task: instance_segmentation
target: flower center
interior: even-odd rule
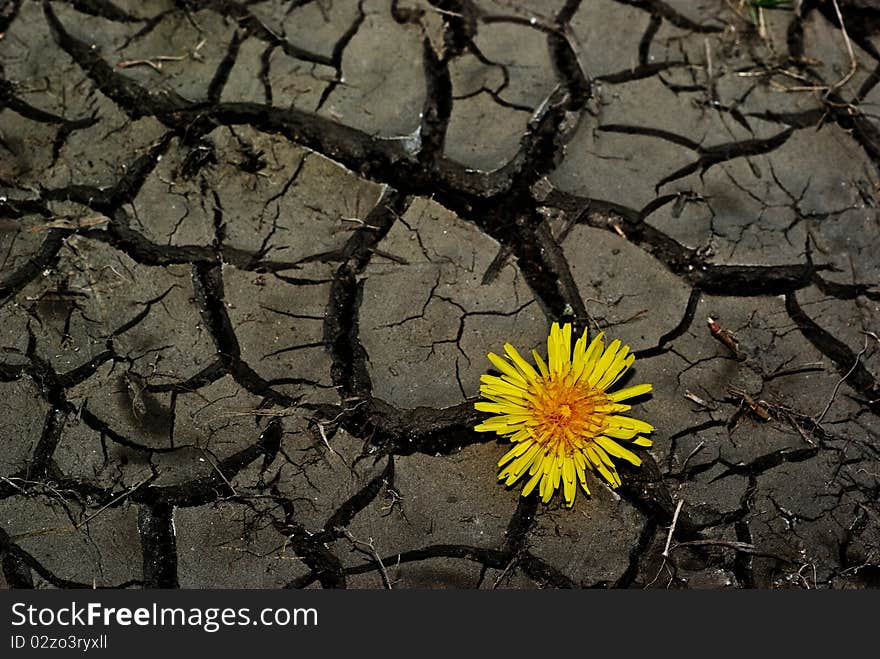
[[[550,376],[532,386],[533,399],[529,404],[532,421],[528,424],[535,440],[551,448],[574,448],[576,444],[582,444],[576,440],[588,441],[600,433],[604,425],[606,396],[603,392],[580,383],[572,384],[561,378]]]

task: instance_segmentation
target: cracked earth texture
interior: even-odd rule
[[[805,0],[794,9],[764,11],[757,26],[739,0],[543,0],[239,0],[3,0],[0,8],[0,586],[10,588],[405,587],[859,588],[880,586],[880,349],[878,191],[880,156],[880,11],[873,2]],[[637,411],[658,428],[642,469],[621,468],[624,486],[613,492],[594,480],[572,510],[541,504],[495,481],[503,442],[471,429],[483,416],[473,409],[487,352],[509,341],[524,349],[540,346],[553,320],[622,338],[638,354],[633,380],[654,383],[654,393]]]

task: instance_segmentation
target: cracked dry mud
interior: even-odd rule
[[[841,2],[845,31],[830,0],[764,13],[759,31],[737,1],[291,0],[3,0],[0,5],[0,587],[177,587],[634,587],[862,588],[880,586],[880,402],[878,168],[880,164],[880,14],[870,2]],[[524,349],[539,347],[554,319],[618,336],[638,351],[634,380],[654,383],[654,395],[637,409],[658,428],[642,469],[622,469],[624,487],[614,492],[594,481],[572,510],[523,498],[495,481],[503,443],[472,430],[482,415],[472,409],[488,352],[509,341]],[[728,346],[709,330],[707,316],[737,339]]]

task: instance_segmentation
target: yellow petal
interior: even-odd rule
[[[602,448],[598,446],[594,446],[593,449],[603,463],[610,469],[615,469],[614,465],[612,461],[606,452]]]
[[[525,378],[528,382],[533,382],[539,379],[538,374],[532,366],[526,362],[513,345],[509,343],[504,344],[505,351],[514,364]]]
[[[502,432],[506,426],[500,426],[496,424],[490,424],[489,422],[485,422],[475,426],[474,429],[477,432]]]
[[[532,350],[532,355],[537,366],[541,374],[541,376],[545,378],[549,376],[549,370],[547,365],[543,359],[536,350]]]
[[[604,349],[604,332],[600,332],[592,341],[589,346],[584,357],[585,364],[585,368],[580,377],[580,379],[588,380],[592,373],[595,369]]]
[[[510,380],[523,388],[523,389],[527,387],[527,382],[512,365],[501,357],[491,352],[488,354],[488,358],[493,365],[501,372],[510,378]]]
[[[576,342],[573,352],[573,364],[575,359],[578,359],[582,361],[586,353],[588,337],[587,335],[588,333],[586,329],[582,334]]]
[[[596,386],[603,391],[625,373],[635,360],[635,356],[629,353],[629,346],[624,345],[617,354],[605,373],[599,381]]]
[[[481,391],[502,393],[520,398],[527,398],[527,390],[517,385],[500,378],[485,374],[480,377],[483,383],[480,387]]]
[[[519,442],[504,455],[498,462],[498,467],[502,466],[511,460],[525,453],[530,447],[535,446],[535,444],[530,442]]]
[[[512,477],[510,480],[511,483],[521,477],[527,470],[539,452],[541,447],[536,442],[529,445],[524,443],[519,446],[526,445],[527,449],[507,466],[505,470]],[[503,463],[499,460],[499,466]],[[512,451],[507,454],[510,455]]]
[[[575,464],[572,458],[568,457],[563,460],[563,477],[565,482],[569,482],[574,483],[576,475],[575,472]]]
[[[635,361],[635,354],[630,354],[626,359],[623,365],[612,379],[605,388],[612,386],[626,373]]]
[[[551,374],[555,374],[559,373],[561,364],[560,355],[561,349],[558,338],[559,330],[559,324],[554,322],[551,327],[547,342],[548,363]]]
[[[509,395],[504,395],[496,393],[491,393],[482,389],[481,390],[481,395],[488,400],[501,404],[514,406],[520,410],[520,412],[525,413],[527,402],[521,398],[515,398]]]
[[[537,471],[539,472],[534,473],[530,479],[525,486],[522,492],[522,496],[528,496],[532,492],[539,481],[543,475],[541,471]]]
[[[593,466],[612,487],[616,487],[620,480],[616,476],[608,467],[602,459],[599,453],[593,446],[586,448],[586,454]]]
[[[563,368],[570,368],[571,362],[572,346],[571,348],[572,323],[567,323],[562,327],[561,340],[561,347],[562,351],[561,355],[562,361]]]
[[[607,418],[609,426],[614,427],[616,426],[635,430],[640,433],[648,433],[654,431],[654,426],[636,418],[614,415]]]
[[[566,507],[572,507],[575,499],[576,491],[576,485],[574,481],[564,481],[564,496],[566,503]]]
[[[538,455],[531,465],[529,469],[529,474],[531,475],[540,474],[544,473],[544,464],[548,459],[548,457],[545,450],[542,450]]]
[[[576,461],[575,466],[579,484],[583,488],[587,495],[590,495],[586,480],[586,473],[585,464],[581,455],[581,462],[579,465]]]
[[[628,387],[615,392],[606,394],[611,401],[616,402],[639,396],[652,391],[652,385],[647,383]]]
[[[544,492],[542,496],[542,502],[547,503],[551,500],[555,490],[553,487],[549,477],[545,476],[544,481],[546,484],[544,487]]]
[[[587,333],[586,329],[577,341],[574,348],[572,359],[572,383],[576,383],[582,375],[587,365],[585,358],[587,343]]]
[[[542,473],[541,478],[539,484],[539,495],[542,501],[545,503],[549,500],[550,496],[547,496],[547,492],[549,488],[549,479],[546,473]]]
[[[521,429],[509,438],[513,442],[522,442],[531,439],[532,435],[530,431],[526,429]]]
[[[510,403],[488,402],[484,401],[477,401],[474,406],[476,410],[486,412],[500,414],[515,414],[521,412],[523,408],[514,405]]]
[[[609,454],[618,458],[624,459],[636,466],[641,465],[642,461],[636,454],[621,446],[609,438],[601,436],[597,436],[594,441]]]
[[[554,374],[562,374],[566,372],[570,369],[571,361],[571,324],[567,323],[561,328],[558,323],[553,323],[548,338],[548,359],[550,367],[550,372]]]
[[[488,418],[484,421],[484,425],[491,426],[505,427],[522,425],[525,420],[531,418],[530,416],[518,414],[516,415],[500,415]]]
[[[602,432],[609,437],[617,439],[629,440],[636,436],[637,432],[634,428],[625,428],[618,426],[614,426],[612,427],[606,427]]]
[[[588,380],[590,386],[595,387],[599,381],[604,375],[616,356],[621,344],[620,339],[614,339],[609,345],[598,361],[595,368],[591,373]]]
[[[557,455],[554,460],[553,467],[551,472],[552,482],[552,489],[555,491],[559,487],[562,471],[562,459]]]

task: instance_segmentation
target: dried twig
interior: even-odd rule
[[[766,401],[760,400],[756,400],[749,395],[746,391],[732,386],[728,386],[728,393],[741,399],[741,404],[745,404],[757,417],[764,421],[769,421],[771,417]]]
[[[367,551],[378,565],[379,569],[385,588],[392,589],[392,583],[390,579],[386,568],[374,546],[372,538],[365,542],[354,537],[347,528],[340,527],[336,530],[342,533],[345,537],[357,547],[365,547],[368,549],[360,551]]]
[[[519,559],[515,558],[507,564],[502,572],[499,576],[495,581],[493,585],[493,590],[496,590],[499,586],[501,582],[511,569],[515,566]]]
[[[46,223],[35,226],[30,231],[37,232],[49,229],[66,229],[70,230],[87,229],[102,225],[110,222],[110,217],[100,214],[81,217],[67,216],[58,217]]]
[[[701,441],[690,453],[682,464],[680,472],[684,472],[687,465],[690,460],[700,451],[705,447],[705,442]]]
[[[826,97],[844,85],[853,77],[857,70],[857,60],[849,37],[847,32],[842,14],[838,4],[838,0],[832,0],[833,5],[840,25],[841,32],[843,36],[847,51],[850,58],[850,68],[847,74],[840,80],[829,88],[826,93]]]
[[[816,568],[814,563],[807,563],[800,567],[797,573],[800,578],[804,584],[805,588],[808,590],[810,589],[810,585],[807,579],[804,577],[803,572],[806,569],[811,567],[813,575],[813,589],[817,589],[817,573]]]
[[[830,409],[836,397],[839,390],[843,383],[855,370],[859,364],[862,356],[867,352],[868,346],[868,340],[866,335],[864,348],[858,353],[852,366],[849,370],[836,384],[833,390],[830,398],[826,406],[820,415],[814,419],[816,426],[820,425],[822,421]]]
[[[127,491],[114,498],[95,512],[76,524],[74,528],[77,530],[87,524],[103,512],[110,507],[126,498],[143,485],[145,484],[153,478],[153,473],[143,479]]]
[[[205,458],[229,488],[232,493],[232,496],[236,497],[238,496],[237,492],[231,483],[227,478],[223,472],[211,457],[207,451],[203,448],[201,448],[201,452],[202,452]]]
[[[707,37],[704,41],[704,47],[706,63],[706,71],[708,80],[711,81],[713,77],[713,63],[712,56],[710,40]]]
[[[687,399],[708,410],[715,410],[716,406],[695,394],[689,390],[686,390],[684,396]]]
[[[342,217],[340,221],[350,222],[359,224],[363,228],[371,230],[380,231],[380,227],[375,226],[367,223],[363,220],[359,218],[353,217]]]
[[[65,527],[44,527],[13,536],[13,540],[17,541],[21,539],[43,536],[58,533],[69,533],[79,530],[105,511],[131,495],[136,490],[152,479],[154,475],[150,474],[126,491],[119,495],[90,515],[76,523],[72,523]],[[27,491],[15,485],[11,480],[16,480],[24,484],[39,485],[49,490],[59,499],[63,501],[65,497],[56,489],[47,483],[16,478],[11,479],[0,476],[1,480],[21,491],[26,493]]]
[[[234,416],[255,416],[284,417],[293,416],[299,412],[302,408],[295,406],[291,406],[280,409],[257,409],[241,411],[235,411],[219,414],[215,417],[211,419],[212,421],[220,418]]]
[[[739,349],[739,343],[736,337],[732,332],[721,327],[713,317],[708,317],[707,322],[712,336],[722,343],[739,359],[744,359]]]
[[[846,108],[852,113],[858,112],[858,108],[850,103],[833,103],[829,100],[829,96],[850,81],[857,71],[858,64],[853,47],[844,22],[842,13],[839,7],[838,0],[831,0],[833,6],[839,22],[845,45],[850,61],[850,67],[848,71],[842,78],[832,85],[820,85],[810,84],[810,80],[792,71],[784,70],[777,71],[786,76],[800,80],[808,84],[788,87],[771,80],[769,84],[779,91],[786,92],[824,92],[823,101],[830,106]],[[736,75],[753,75],[750,73],[740,73]]]
[[[187,58],[187,54],[181,56],[159,56],[147,59],[139,59],[123,60],[117,63],[117,68],[128,68],[136,66],[149,66],[158,72],[162,72],[162,62],[181,61]]]
[[[746,542],[718,539],[707,539],[703,540],[696,540],[677,543],[670,549],[673,551],[681,547],[716,546],[730,549],[747,554],[776,559],[781,562],[792,563],[793,561],[781,555],[760,550],[752,544]]]
[[[678,501],[674,512],[672,521],[669,530],[664,550],[661,555],[663,560],[656,574],[652,580],[643,587],[646,589],[650,588],[658,579],[664,568],[669,571],[670,577],[667,587],[671,584],[675,577],[677,569],[674,562],[669,554],[673,536],[681,509],[683,505],[683,499]],[[668,566],[672,564],[672,569]]]
[[[669,560],[669,553],[673,535],[675,530],[680,512],[684,502],[683,499],[679,500],[675,509],[671,525],[668,534],[664,550],[661,555],[665,560]]]
[[[340,458],[344,463],[344,458],[331,446],[324,427],[327,422],[321,422],[316,424],[319,431],[321,437],[325,445],[330,453]]]
[[[718,546],[730,548],[745,553],[754,553],[758,551],[753,544],[737,541],[731,541],[719,539],[707,539],[705,540],[696,540],[677,543],[670,549],[674,550],[681,547],[700,546]]]

